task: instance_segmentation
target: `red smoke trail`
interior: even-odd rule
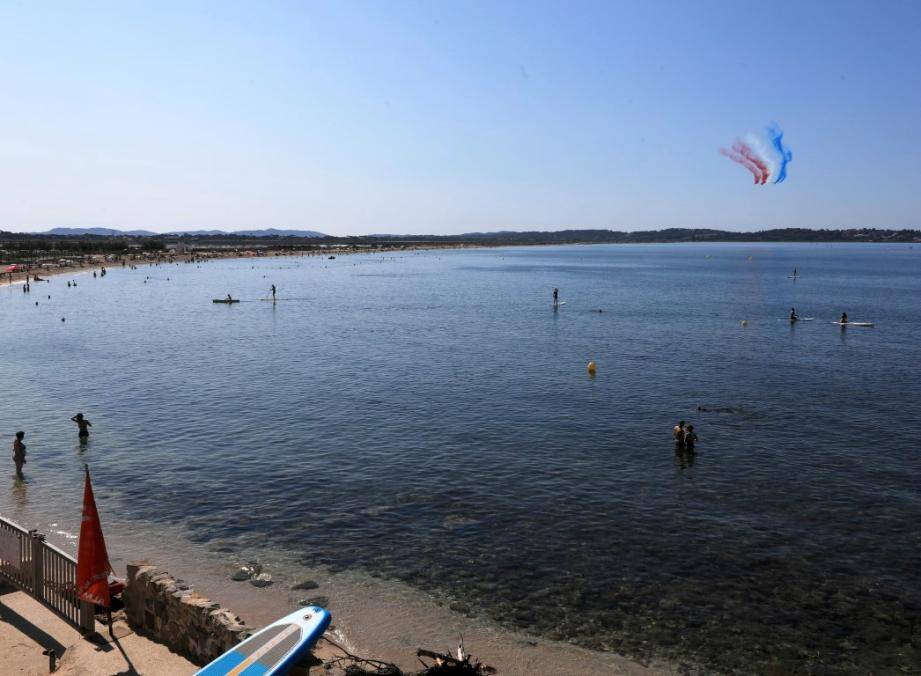
[[[756,183],[765,184],[770,176],[770,171],[765,163],[749,146],[741,141],[737,140],[732,149],[747,159],[758,168],[760,175],[760,180],[756,177]]]
[[[754,181],[755,185],[763,183],[763,173],[756,164],[746,157],[736,151],[735,152],[735,146],[732,151],[723,149],[720,149],[720,153],[737,163],[747,168],[754,175]]]

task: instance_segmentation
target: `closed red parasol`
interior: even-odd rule
[[[88,465],[86,469],[82,520],[79,538],[76,578],[77,594],[80,599],[106,608],[110,607],[111,599],[108,579],[112,569],[110,564],[91,485]]]

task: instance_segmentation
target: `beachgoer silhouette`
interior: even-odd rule
[[[17,431],[13,444],[13,456],[12,456],[16,469],[16,475],[18,479],[23,479],[24,477],[22,470],[23,466],[26,462],[26,446],[23,442],[24,435],[24,431]]]
[[[684,444],[685,448],[689,453],[694,451],[695,442],[699,439],[694,431],[693,425],[688,425],[684,433]]]
[[[86,419],[84,417],[82,413],[79,413],[70,419],[78,425],[79,429],[78,436],[82,438],[86,438],[89,437],[89,427],[92,427],[92,424]]]
[[[683,449],[685,442],[685,421],[681,420],[673,429],[673,435],[677,449]]]

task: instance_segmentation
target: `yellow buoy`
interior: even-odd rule
[[[596,364],[594,361],[590,361],[587,365],[587,370],[590,375],[595,375],[596,371]]]
[[[746,326],[748,325],[748,321],[746,320],[742,320],[741,323],[742,326]]]

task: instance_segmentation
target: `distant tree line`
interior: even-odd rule
[[[93,253],[124,253],[130,250],[162,251],[175,242],[206,248],[255,246],[296,250],[310,250],[325,246],[358,246],[363,247],[432,244],[485,246],[596,243],[757,242],[921,242],[921,231],[906,229],[899,230],[867,228],[853,229],[817,229],[795,228],[775,229],[752,232],[732,232],[713,229],[669,229],[627,232],[600,229],[514,232],[510,231],[469,233],[458,235],[383,235],[336,237],[259,237],[224,234],[206,235],[161,235],[149,237],[84,235],[37,235],[25,233],[0,232],[0,248],[6,251],[7,255],[34,256],[46,254],[75,255]]]

